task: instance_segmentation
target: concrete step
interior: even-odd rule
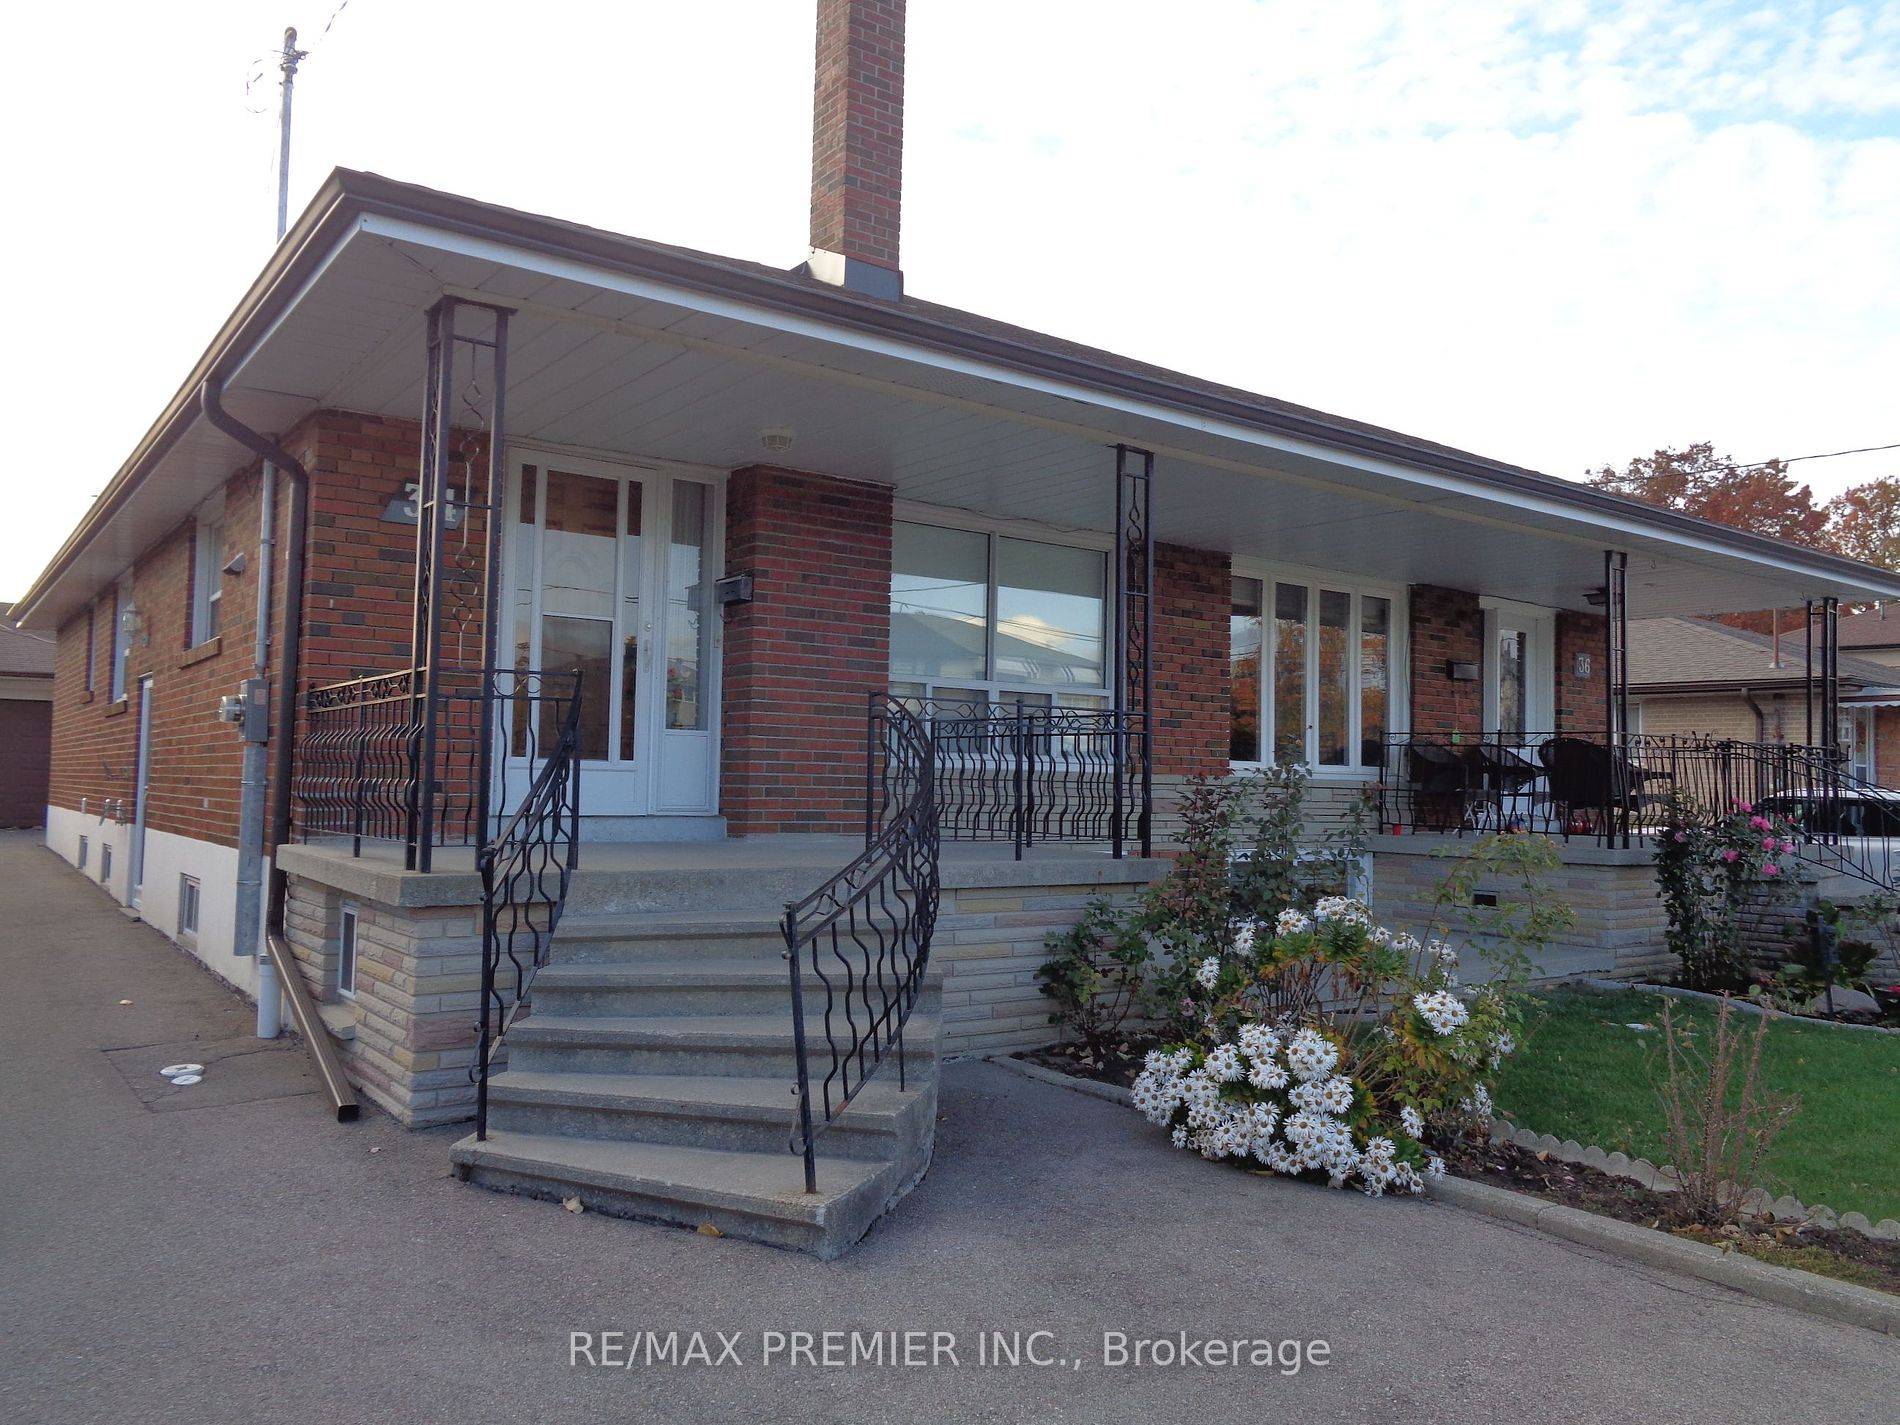
[[[792,1078],[797,1069],[790,1009],[772,1013],[692,1016],[658,1015],[626,1016],[534,1015],[516,1025],[508,1037],[511,1069],[587,1073],[708,1074]],[[907,1063],[920,1076],[934,1073],[940,1031],[935,1015],[914,1014],[905,1029]],[[813,1073],[822,1076],[830,1067],[820,1014],[808,1003],[808,1055]]]
[[[899,1181],[903,1170],[896,1164],[828,1158],[818,1164],[818,1193],[805,1193],[802,1158],[789,1152],[749,1153],[678,1145],[491,1130],[486,1143],[465,1137],[450,1154],[461,1176],[484,1187],[552,1200],[576,1197],[590,1210],[695,1228],[708,1223],[725,1233],[834,1258],[855,1243],[909,1182]]]
[[[800,900],[851,860],[850,848],[839,848],[834,862],[802,864],[727,865],[710,860],[708,865],[648,868],[635,873],[589,868],[589,858],[583,848],[581,869],[571,878],[567,908],[583,915],[729,913],[752,915],[767,907],[780,914],[787,903]]]
[[[717,914],[702,916],[656,915],[585,916],[564,914],[556,933],[554,959],[563,964],[636,962],[649,959],[676,960],[691,958],[757,959],[782,966],[783,934],[779,922],[768,917]]]
[[[535,1016],[629,1016],[773,1013],[790,1009],[789,972],[781,954],[765,958],[738,959],[705,957],[551,964],[539,972],[532,988]],[[928,974],[920,991],[919,1011],[933,1014],[941,1002],[941,976]],[[822,1007],[822,988],[808,978],[806,988]]]
[[[490,1081],[490,1126],[499,1130],[623,1141],[645,1141],[766,1153],[787,1151],[797,1124],[797,1099],[789,1082],[776,1079],[701,1075],[615,1074],[511,1070]],[[895,1064],[887,1064],[822,1135],[822,1147],[828,1155],[880,1162],[914,1155],[928,1142],[931,1105],[924,1088],[914,1083],[905,1091],[898,1090]]]

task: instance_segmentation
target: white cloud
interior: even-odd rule
[[[1567,475],[1659,445],[1709,437],[1746,458],[1900,440],[1900,6],[1881,4],[1340,3],[1113,0],[912,0],[905,266],[918,294]],[[278,31],[241,0],[184,6],[38,7],[15,24],[0,108],[14,141],[2,162],[19,207],[4,240],[14,276],[4,360],[14,403],[14,518],[0,533],[0,595],[22,591],[167,398],[268,251],[273,115],[245,113],[246,63],[274,48]],[[713,5],[354,1],[308,64],[299,90],[295,204],[337,163],[645,235],[789,265],[802,253],[809,130],[811,0]],[[1869,459],[1806,467],[1824,490],[1900,467]],[[334,0],[291,15],[312,36]]]

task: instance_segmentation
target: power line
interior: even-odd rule
[[[1734,468],[1745,470],[1761,468],[1774,464],[1786,465],[1800,462],[1832,458],[1863,453],[1872,453],[1900,449],[1900,442],[1821,453],[1802,455],[1794,457],[1779,458],[1739,465]]]

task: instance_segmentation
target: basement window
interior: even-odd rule
[[[90,845],[88,836],[82,835],[78,838],[78,845],[76,867],[80,870],[85,870],[88,865]]]
[[[109,885],[112,872],[113,847],[109,842],[102,844],[100,864],[99,878],[101,885]]]
[[[355,906],[346,904],[341,909],[339,923],[337,983],[338,994],[353,998],[357,990],[357,959],[359,912]]]
[[[201,887],[198,878],[188,875],[181,875],[178,900],[178,932],[181,938],[195,939],[199,926],[200,899]]]

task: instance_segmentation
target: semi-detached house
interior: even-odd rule
[[[1042,940],[1096,894],[1129,895],[1156,876],[1183,780],[1299,759],[1325,802],[1383,786],[1371,888],[1413,885],[1429,832],[1548,822],[1576,875],[1646,875],[1624,788],[1627,619],[1830,603],[1900,597],[1891,572],[1658,510],[1502,462],[933,304],[905,289],[901,256],[903,0],[820,0],[809,255],[786,270],[685,250],[349,170],[333,172],[16,612],[58,636],[47,845],[244,991],[264,965],[292,975],[349,1087],[413,1124],[481,1116],[456,1162],[479,1181],[836,1252],[921,1174],[929,1152],[937,1055],[1025,1046],[1050,1034],[1032,978]],[[1610,921],[1572,959],[1619,953]],[[509,1021],[517,990],[533,976],[532,1014]]]

